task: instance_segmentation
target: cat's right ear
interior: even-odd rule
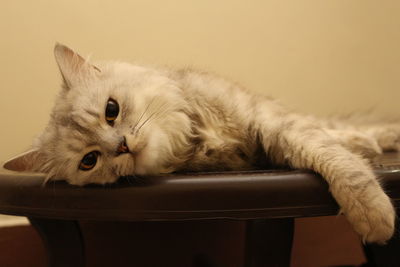
[[[6,169],[14,171],[22,172],[26,171],[27,172],[36,172],[43,166],[44,160],[44,159],[41,153],[37,150],[30,150],[28,151],[23,153],[11,159],[4,163],[3,167]]]
[[[91,64],[81,56],[75,52],[71,49],[64,45],[58,43],[55,45],[54,52],[55,58],[66,86],[66,88],[70,88],[95,77],[96,74],[100,73],[100,69],[95,66]]]

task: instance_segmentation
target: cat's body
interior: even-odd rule
[[[398,124],[376,125],[359,123],[351,124],[344,120],[321,120],[291,112],[274,100],[248,92],[240,86],[211,74],[185,69],[177,71],[119,63],[102,63],[91,65],[71,50],[58,44],[54,52],[64,80],[64,87],[57,99],[49,124],[35,145],[33,151],[7,163],[6,167],[17,169],[43,171],[53,179],[67,179],[71,184],[102,183],[114,182],[119,176],[136,174],[141,175],[166,173],[178,171],[237,170],[253,169],[262,166],[274,165],[313,170],[322,175],[328,182],[332,193],[356,231],[361,234],[364,240],[372,242],[384,242],[393,235],[395,214],[391,202],[382,189],[366,160],[362,156],[370,157],[389,149],[396,150],[400,148],[400,128]]]

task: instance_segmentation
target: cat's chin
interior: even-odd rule
[[[135,160],[134,156],[130,153],[126,153],[121,155],[114,159],[114,171],[115,175],[120,176],[124,176],[133,175],[135,172]]]

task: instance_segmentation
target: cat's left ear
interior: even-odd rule
[[[55,58],[67,88],[70,88],[95,77],[99,73],[101,72],[99,68],[91,64],[81,56],[75,52],[71,49],[64,45],[56,43],[54,51]]]
[[[43,155],[37,150],[30,150],[28,151],[23,153],[9,160],[3,164],[4,168],[9,170],[21,172],[27,171],[28,172],[36,172],[40,170],[43,165],[44,161]]]

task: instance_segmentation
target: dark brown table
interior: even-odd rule
[[[245,220],[247,224],[245,266],[289,266],[293,231],[293,220],[297,217],[332,215],[337,214],[338,206],[330,194],[326,182],[313,172],[296,170],[263,170],[247,172],[199,173],[176,174],[150,177],[132,177],[120,179],[115,185],[77,187],[61,182],[49,182],[46,186],[42,186],[44,176],[40,174],[21,174],[2,170],[0,174],[0,213],[28,217],[34,227],[38,230],[46,245],[49,257],[49,266],[55,267],[66,266],[84,266],[84,248],[78,220],[107,221],[149,221],[231,219],[236,220]],[[374,161],[375,170],[396,207],[400,208],[400,153],[386,153]],[[370,266],[400,266],[400,242],[398,234],[385,246],[369,245],[365,246]]]

